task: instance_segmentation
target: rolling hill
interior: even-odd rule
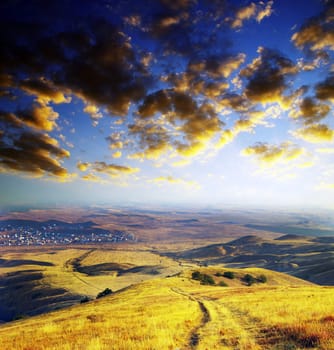
[[[88,349],[100,350],[107,349],[131,350],[154,349],[238,349],[242,350],[275,349],[334,349],[333,327],[334,323],[334,289],[330,287],[321,287],[284,274],[262,269],[237,269],[229,270],[223,267],[201,268],[198,272],[212,276],[218,282],[224,280],[229,287],[202,285],[199,281],[192,279],[193,269],[187,269],[178,276],[166,278],[157,278],[137,284],[103,298],[61,310],[2,325],[0,329],[1,349],[5,350]],[[247,286],[242,280],[247,275],[266,275],[267,281]],[[234,273],[233,279],[220,276],[228,271]]]
[[[230,267],[249,267],[247,266],[261,267],[282,272],[322,285],[334,285],[334,237],[310,237],[287,234],[274,239],[263,238],[253,235],[248,235],[226,243],[218,244],[214,244],[198,248],[169,254],[168,255],[176,259],[195,262],[206,265],[224,264]]]
[[[182,270],[178,263],[166,257],[143,250],[127,249],[124,245],[122,249],[110,248],[91,248],[87,247],[81,248],[41,247],[3,249],[0,261],[0,321],[10,321],[19,317],[35,315],[79,303],[82,299],[95,298],[97,294],[106,288],[110,288],[115,291],[153,278],[176,274]]]

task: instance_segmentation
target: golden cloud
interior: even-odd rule
[[[188,158],[185,158],[181,159],[172,163],[171,165],[175,167],[181,167],[189,165],[191,162],[192,161]]]
[[[286,78],[298,72],[298,68],[293,62],[276,51],[260,47],[258,50],[260,56],[256,58],[245,68],[240,71],[240,77],[247,78],[247,84],[244,92],[246,96],[250,101],[263,104],[276,102],[284,106],[287,104],[287,99],[283,94],[287,88]]]
[[[98,120],[102,118],[103,116],[99,108],[95,105],[89,104],[85,106],[84,111],[85,113],[89,114],[92,120],[93,120],[94,126],[96,126],[98,122]]]
[[[316,97],[321,100],[326,100],[330,101],[334,104],[334,74],[332,73],[322,82],[316,85],[315,89],[316,91]]]
[[[117,177],[123,174],[124,175],[133,174],[139,172],[139,168],[135,168],[113,164],[108,164],[102,161],[97,161],[93,163],[92,162],[91,169],[93,170],[100,173],[104,173],[109,175],[112,177]]]
[[[116,141],[112,143],[111,143],[109,147],[114,150],[115,149],[122,149],[124,145],[125,144],[121,141]]]
[[[135,124],[129,125],[129,130],[131,134],[138,136],[139,147],[144,150],[131,155],[130,158],[142,159],[143,158],[156,159],[165,153],[170,152],[174,146],[180,155],[190,157],[195,155],[206,147],[207,142],[214,138],[222,129],[223,124],[212,104],[205,102],[200,105],[189,95],[183,92],[170,90],[161,90],[148,96],[140,107],[138,113],[140,117],[135,122]]]
[[[167,182],[167,183],[180,185],[193,187],[194,188],[200,188],[199,184],[195,181],[190,181],[178,178],[176,178],[172,176],[161,176],[149,181],[151,182],[158,183],[158,184]]]
[[[77,167],[80,171],[84,172],[88,170],[88,168],[92,165],[89,163],[85,162],[83,163],[79,162],[78,164],[77,162]]]
[[[131,159],[141,159],[145,158],[150,159],[157,159],[163,154],[168,152],[171,148],[170,137],[167,129],[163,126],[153,122],[154,121],[149,122],[140,120],[137,120],[137,123],[129,125],[129,132],[134,136],[139,138],[138,142],[139,142],[140,147],[143,151],[134,153],[128,157]]]
[[[145,118],[150,117],[154,115],[159,112],[160,113],[166,113],[169,111],[171,104],[170,98],[166,90],[160,90],[156,92],[147,96],[144,101],[142,105],[138,108],[138,113],[140,117]]]
[[[313,124],[318,122],[327,116],[330,111],[330,107],[326,104],[322,103],[318,103],[315,99],[310,97],[305,97],[301,102],[298,111],[295,111],[291,113],[292,117],[302,121],[305,125]]]
[[[261,1],[257,3],[252,2],[247,6],[239,8],[236,12],[235,15],[234,19],[229,19],[230,24],[232,29],[237,29],[242,27],[244,22],[244,21],[249,20],[253,18],[256,19],[257,22],[261,22],[265,17],[269,17],[272,13],[272,11],[273,1],[268,1],[265,5],[265,3]]]
[[[193,157],[195,156],[205,149],[206,145],[202,142],[193,142],[189,144],[182,144],[177,145],[177,152],[182,156],[189,157]]]
[[[262,9],[261,6],[262,4],[264,7],[264,2],[260,3],[260,7],[258,8],[258,12],[256,16],[256,18],[257,22],[261,22],[264,18],[269,17],[273,12],[272,7],[274,3],[274,1],[268,1],[265,5],[264,9],[263,7]]]
[[[48,135],[29,131],[24,131],[19,136],[7,134],[7,139],[0,137],[0,167],[2,172],[26,173],[31,176],[42,177],[40,176],[49,175],[60,181],[70,177],[70,175],[60,162],[64,158],[68,158],[71,154],[66,150],[60,148],[57,141],[49,136]],[[8,137],[11,137],[11,141],[8,144]]]
[[[122,152],[121,151],[117,151],[113,153],[112,156],[114,158],[120,158],[122,156]]]
[[[218,150],[219,149],[223,147],[227,144],[233,141],[236,135],[236,134],[234,131],[230,130],[224,130],[221,134],[219,139],[215,146]]]
[[[334,130],[330,129],[327,125],[323,124],[313,124],[311,125],[301,129],[296,130],[293,134],[295,137],[300,138],[306,141],[313,143],[332,142],[334,139]]]
[[[87,175],[83,175],[81,178],[86,181],[96,182],[101,183],[105,183],[105,180],[104,180],[100,177],[94,174],[85,174]]]
[[[270,145],[266,143],[258,143],[253,146],[248,147],[242,151],[242,155],[247,156],[254,156],[263,164],[272,164],[278,162],[288,162],[300,157],[304,153],[304,149],[297,146],[289,142],[285,142],[278,145]]]
[[[19,83],[19,87],[24,91],[32,95],[35,95],[38,102],[42,104],[47,104],[51,102],[56,104],[67,103],[71,102],[71,96],[66,97],[64,92],[62,91],[60,87],[55,86],[52,82],[44,78],[40,78],[38,79],[28,79],[24,80]],[[66,93],[70,92],[67,89]]]
[[[256,6],[255,3],[251,3],[251,4],[245,7],[240,8],[236,13],[235,15],[235,19],[232,21],[231,26],[233,29],[242,27],[244,21],[253,17],[255,17],[256,10]]]
[[[205,74],[212,78],[227,78],[231,75],[233,71],[237,70],[240,66],[245,61],[246,55],[242,53],[237,54],[239,55],[233,56],[228,56],[224,57],[214,56],[208,57],[204,60],[200,61],[193,61],[189,63],[188,69],[191,74],[196,73]]]
[[[319,51],[327,49],[334,50],[334,34],[332,28],[334,22],[333,17],[333,12],[331,6],[327,6],[329,7],[317,18],[313,18],[306,23],[301,29],[301,30],[293,34],[292,40],[295,46],[302,49],[306,47],[313,51]]]
[[[36,129],[48,131],[51,131],[57,126],[56,121],[60,115],[54,111],[52,107],[42,104],[40,105],[35,105],[31,110],[21,111],[17,111],[17,117],[25,124]]]

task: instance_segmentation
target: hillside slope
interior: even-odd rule
[[[261,267],[290,274],[297,277],[322,285],[334,285],[334,237],[308,237],[293,235],[285,235],[275,239],[264,239],[258,236],[248,235],[223,244],[214,244],[198,248],[170,254],[173,258],[211,265],[220,264],[224,264],[230,267],[246,267],[248,266]]]
[[[7,324],[0,327],[1,350],[13,349],[20,350],[27,349],[42,350],[69,349],[73,350],[86,349],[100,350],[105,349],[134,350],[163,349],[226,349],[254,350],[263,349],[334,349],[334,288],[316,286],[289,276],[261,269],[234,269],[234,280],[224,278],[231,287],[201,285],[199,281],[190,279],[195,270],[188,270],[177,277],[152,279],[108,296],[94,301],[51,313]],[[266,283],[257,283],[248,287],[241,279],[247,274],[264,274],[267,278]],[[199,273],[212,275],[218,283],[222,278],[218,272],[223,273],[228,271],[222,267],[217,268],[201,268]]]
[[[100,292],[108,287],[115,291],[122,289],[130,285],[154,278],[172,275],[182,270],[178,263],[168,258],[146,251],[106,248],[60,248],[44,247],[46,248],[16,249],[3,249],[0,261],[0,321],[10,321],[18,317],[35,315],[76,304],[86,298],[94,298]]]

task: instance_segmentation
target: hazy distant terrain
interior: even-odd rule
[[[327,236],[334,235],[334,219],[330,212],[297,212],[261,210],[255,209],[199,209],[143,208],[68,208],[44,210],[33,210],[18,212],[11,212],[0,216],[0,243],[6,233],[6,223],[25,223],[33,234],[33,229],[41,231],[41,227],[45,227],[56,223],[60,228],[52,231],[65,235],[67,243],[98,243],[100,237],[102,242],[109,242],[125,240],[154,244],[165,243],[172,244],[201,245],[209,242],[217,243],[238,238],[247,235],[257,235],[264,238],[276,238],[283,234],[299,234],[311,236]],[[91,233],[96,233],[96,237],[92,239]],[[60,237],[55,236],[54,240]]]

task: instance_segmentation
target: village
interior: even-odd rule
[[[40,222],[24,220],[8,220],[4,221],[0,221],[0,246],[28,246],[59,245],[82,244],[113,243],[117,243],[129,241],[135,241],[135,236],[131,233],[120,230],[113,230],[111,231],[99,228],[93,227],[94,223],[90,222],[82,223],[68,223],[57,221]]]

